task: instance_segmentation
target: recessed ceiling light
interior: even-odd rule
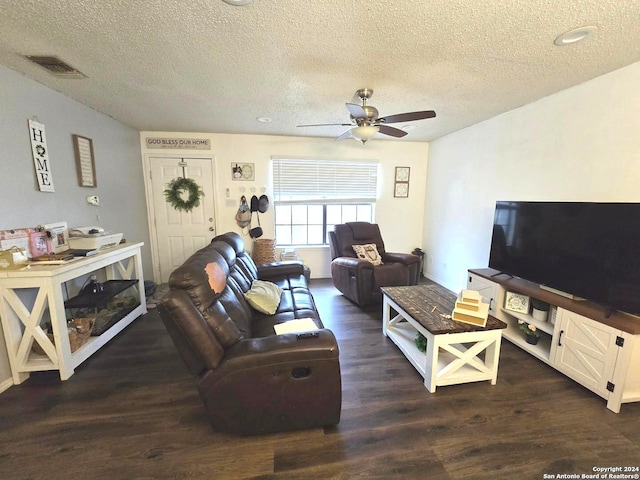
[[[257,117],[256,120],[262,123],[268,123],[272,121],[272,119],[268,117],[262,116],[261,117]]]
[[[241,6],[249,4],[253,0],[223,0],[225,3],[236,6]]]
[[[573,44],[579,42],[583,40],[590,35],[592,35],[598,28],[594,26],[584,26],[566,32],[560,35],[553,41],[556,46],[564,46]]]

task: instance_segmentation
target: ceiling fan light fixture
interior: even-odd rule
[[[357,139],[364,143],[368,140],[372,138],[377,134],[379,130],[379,126],[368,125],[359,126],[355,127],[350,130],[352,136]]]

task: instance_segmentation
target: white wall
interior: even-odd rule
[[[209,138],[211,142],[216,174],[216,188],[215,197],[217,217],[216,222],[217,232],[241,231],[234,220],[240,196],[244,194],[248,201],[254,193],[258,196],[265,192],[272,199],[271,160],[273,156],[340,159],[368,159],[379,160],[381,169],[379,196],[376,208],[376,222],[380,224],[387,251],[409,252],[422,244],[428,148],[428,144],[423,142],[380,141],[372,140],[363,145],[353,140],[338,142],[333,139],[256,135],[141,132],[143,163],[148,164],[149,157],[162,155],[175,156],[204,155],[208,153],[200,150],[147,150],[145,139],[149,137],[196,138]],[[328,248],[310,248],[298,249],[298,253],[311,268],[312,278],[330,277],[330,257]],[[394,198],[393,193],[395,166],[411,166],[409,198]],[[231,166],[236,163],[255,163],[255,182],[231,181]],[[261,215],[261,224],[264,230],[264,238],[274,238],[273,207],[265,214]],[[230,189],[232,199],[236,201],[235,206],[226,206],[225,189]],[[251,249],[251,238],[246,235],[247,250]]]
[[[0,230],[35,227],[39,224],[66,221],[71,226],[93,225],[98,224],[111,231],[124,233],[127,240],[149,242],[142,174],[139,158],[139,137],[138,132],[7,68],[0,66]],[[47,193],[38,191],[31,151],[27,120],[35,115],[45,126],[55,192]],[[79,187],[71,134],[78,134],[92,139],[95,153],[97,188]],[[4,341],[0,330],[0,391],[11,385],[11,376]],[[147,246],[142,256],[145,274],[151,275],[151,260]],[[84,198],[89,195],[99,195],[102,206],[93,208]]]
[[[495,200],[619,201],[640,203],[640,62],[629,66],[437,140],[430,144],[424,231],[427,276],[455,291],[464,288],[467,268],[487,267]]]

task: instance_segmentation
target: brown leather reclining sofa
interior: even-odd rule
[[[160,315],[181,356],[196,379],[197,387],[214,430],[243,434],[257,434],[338,424],[341,411],[341,380],[338,347],[334,334],[323,327],[300,262],[279,262],[257,266],[244,248],[244,242],[238,234],[232,232],[218,236],[207,246],[195,253],[170,275],[170,290],[157,307]],[[267,280],[278,285],[283,291],[277,311],[272,315],[260,313],[250,306],[244,296],[255,279]],[[273,325],[289,320],[310,317],[318,327],[317,336],[307,337],[291,333],[276,336]]]

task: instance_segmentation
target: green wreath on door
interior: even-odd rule
[[[204,194],[202,189],[194,180],[187,178],[177,177],[168,184],[168,188],[163,191],[167,202],[169,203],[177,210],[189,212],[194,208],[199,206],[201,198]],[[182,194],[187,191],[189,195],[186,200],[183,199]]]

